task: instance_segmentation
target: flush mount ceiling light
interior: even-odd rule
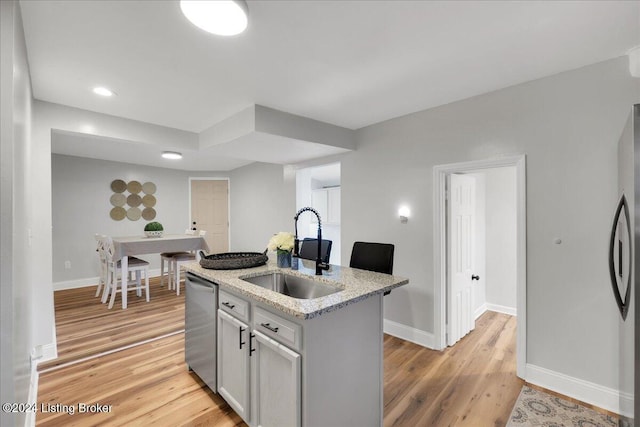
[[[105,87],[94,87],[93,90],[94,93],[105,97],[110,97],[112,96],[116,94],[111,90]]]
[[[178,152],[169,151],[165,151],[162,153],[162,157],[166,159],[177,160],[181,159],[182,158],[182,154]]]
[[[244,0],[209,1],[203,0],[180,0],[180,6],[182,11],[186,18],[198,27],[208,32],[219,35],[228,36],[236,35],[241,33],[246,29],[248,22],[248,7]]]

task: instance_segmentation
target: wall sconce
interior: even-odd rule
[[[408,206],[401,206],[398,211],[398,213],[401,223],[405,224],[406,223],[408,222],[408,219],[410,215],[410,210]]]

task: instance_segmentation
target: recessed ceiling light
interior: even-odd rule
[[[162,157],[166,159],[177,160],[182,158],[182,154],[178,152],[169,151],[165,151],[162,153]]]
[[[97,87],[93,88],[93,90],[94,93],[102,96],[109,97],[113,96],[115,93],[109,89],[104,87]]]
[[[186,18],[198,27],[208,32],[219,35],[228,36],[236,35],[243,32],[246,28],[248,23],[248,8],[246,2],[242,0],[208,1],[201,0],[180,0],[180,6],[182,11]]]

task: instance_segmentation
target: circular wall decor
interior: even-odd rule
[[[130,181],[127,185],[127,189],[130,193],[135,194],[139,193],[142,189],[142,185],[137,181],[133,180],[134,181]]]
[[[142,198],[137,194],[130,194],[127,198],[127,204],[131,207],[138,207],[142,202]]]
[[[127,185],[124,180],[117,179],[111,182],[111,188],[113,192],[118,193],[122,193],[127,189]]]
[[[112,208],[110,212],[110,216],[113,220],[118,221],[122,221],[125,217],[127,212],[126,211],[123,207],[118,206],[113,208]]]
[[[154,207],[156,203],[156,199],[155,196],[148,194],[142,198],[142,203],[145,207],[149,208]]]
[[[156,192],[156,185],[152,182],[145,182],[142,186],[142,191],[146,194],[152,195],[153,194]]]
[[[141,210],[136,207],[132,207],[127,210],[127,211],[126,215],[129,220],[133,221],[137,221],[141,216]]]
[[[150,207],[147,207],[142,210],[142,218],[147,221],[151,221],[151,220],[155,219],[156,215],[156,210]]]
[[[127,199],[124,194],[120,193],[115,193],[111,196],[110,200],[111,204],[116,207],[120,206],[121,207],[125,205]]]

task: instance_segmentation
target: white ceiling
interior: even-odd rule
[[[46,101],[198,133],[254,103],[352,129],[619,56],[640,43],[640,1],[248,1],[250,26],[244,34],[229,38],[211,35],[194,27],[182,15],[177,1],[25,1],[21,2],[34,97]],[[90,89],[98,84],[112,88],[119,96],[107,99],[93,95]],[[251,152],[245,147],[232,153]]]

